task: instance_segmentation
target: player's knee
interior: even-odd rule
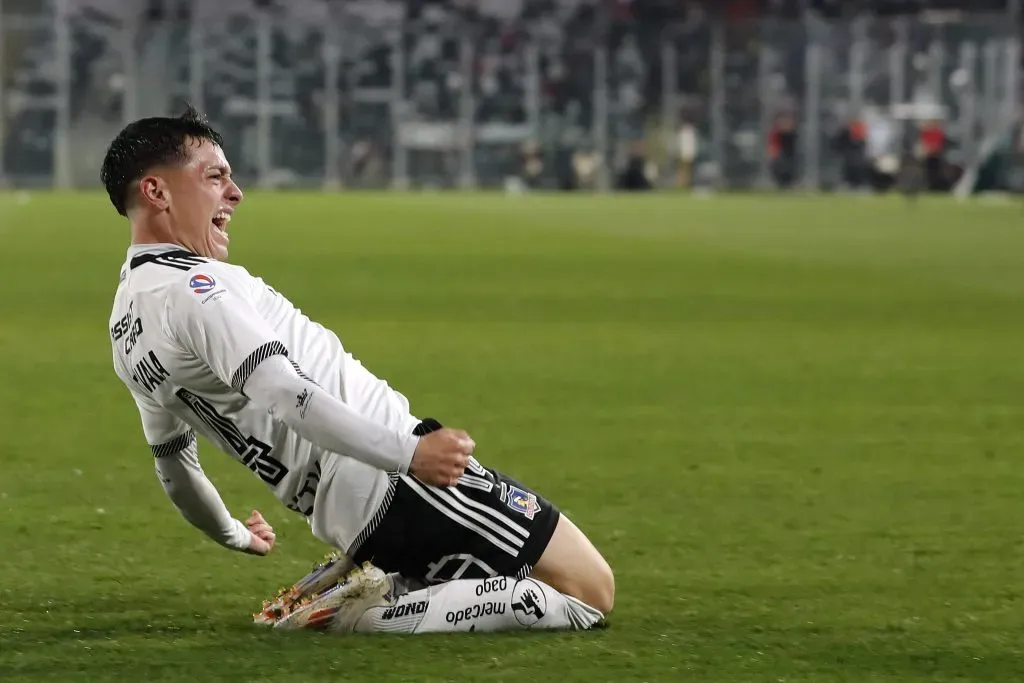
[[[603,607],[599,609],[606,615],[613,611],[615,598],[615,579],[612,569],[605,562],[605,569],[603,589]]]
[[[571,596],[606,614],[610,612],[614,605],[615,585],[613,572],[605,559],[584,534],[564,515],[559,521],[552,539],[534,570],[533,575],[563,593]]]
[[[583,568],[577,568],[577,573],[570,578],[564,577],[557,588],[562,592],[577,599],[607,615],[611,612],[614,606],[615,588],[614,574],[607,563],[602,558]]]
[[[589,599],[584,600],[588,604],[606,615],[610,613],[614,607],[615,589],[614,575],[609,565],[603,559],[599,566],[594,568],[588,588]]]

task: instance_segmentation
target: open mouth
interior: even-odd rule
[[[227,231],[226,229],[231,220],[231,215],[226,212],[220,212],[214,216],[211,222],[216,232],[220,233],[223,237],[227,238]]]

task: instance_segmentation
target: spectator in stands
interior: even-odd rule
[[[690,189],[692,185],[694,167],[698,156],[699,136],[698,130],[688,116],[684,115],[676,136],[677,188],[682,189]]]
[[[627,163],[618,178],[617,189],[628,191],[644,191],[653,189],[653,185],[647,174],[647,164],[645,150],[642,142],[636,142],[629,145]]]
[[[886,192],[895,185],[901,166],[901,154],[897,147],[898,138],[896,124],[888,113],[876,107],[870,107],[865,110],[863,119],[866,127],[866,155],[868,166],[868,175],[871,186],[876,192]]]
[[[574,152],[572,156],[573,180],[573,189],[597,189],[599,175],[603,170],[603,163],[599,155],[592,150],[585,150],[581,149]]]
[[[836,151],[843,157],[842,174],[844,184],[853,189],[859,189],[865,184],[867,173],[867,125],[859,118],[854,116],[840,131],[835,140]]]
[[[796,120],[792,113],[784,112],[777,117],[776,122],[769,133],[768,146],[768,154],[772,174],[778,186],[783,189],[789,189],[796,182],[798,169],[797,152],[798,134],[796,128]]]
[[[925,122],[920,128],[918,142],[918,153],[924,165],[926,187],[931,192],[943,192],[949,190],[948,176],[946,168],[946,155],[948,142],[942,122],[932,119]]]
[[[540,149],[535,141],[531,140],[523,144],[520,162],[519,176],[527,188],[535,189],[539,188],[542,184],[544,168],[544,164]]]
[[[1023,115],[1017,124],[1014,139],[1012,152],[1011,191],[1018,194],[1024,194],[1024,117]]]

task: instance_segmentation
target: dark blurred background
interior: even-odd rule
[[[176,112],[189,99],[228,135],[228,152],[243,179],[264,187],[502,188],[508,191],[561,190],[940,192],[1020,191],[1024,186],[1021,79],[1023,26],[1021,0],[409,0],[0,0],[0,184],[13,187],[94,187],[104,146],[124,122],[140,116]]]

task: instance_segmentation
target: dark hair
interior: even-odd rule
[[[186,163],[189,157],[187,148],[192,140],[206,140],[223,147],[222,137],[207,122],[206,118],[188,103],[185,111],[180,117],[155,117],[138,120],[125,127],[110,144],[103,162],[100,176],[111,202],[120,215],[126,216],[130,185],[155,166]]]

